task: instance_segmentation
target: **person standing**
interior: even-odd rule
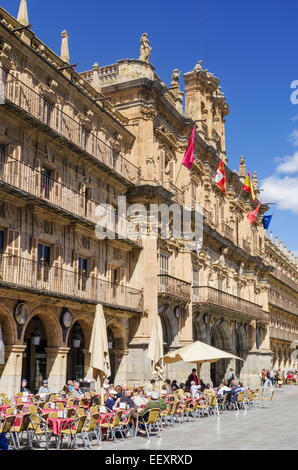
[[[26,379],[22,379],[21,386],[21,390],[19,390],[23,393],[30,393],[28,388],[27,387],[28,382],[27,381]]]
[[[195,382],[195,385],[199,385],[198,375],[197,377],[196,372],[198,371],[194,368],[193,370],[192,368],[192,372],[189,376],[187,382],[188,388],[190,388],[192,380],[193,381]]]
[[[230,369],[227,380],[227,386],[230,387],[231,387],[231,384],[232,382],[235,378],[234,373],[232,368],[230,368]]]

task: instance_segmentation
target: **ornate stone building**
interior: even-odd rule
[[[183,109],[184,92],[180,90],[178,69],[174,69],[170,89],[159,78],[150,62],[150,46],[146,33],[141,37],[140,59],[126,59],[105,67],[94,65],[91,71],[79,74],[70,63],[67,31],[63,31],[60,57],[48,48],[31,30],[25,1],[21,0],[20,11],[17,20],[0,7],[0,252],[0,322],[5,348],[5,363],[0,366],[0,390],[12,395],[19,390],[21,376],[27,377],[31,390],[37,389],[43,377],[47,377],[52,390],[60,389],[68,378],[91,378],[89,346],[96,304],[102,303],[107,323],[112,376],[117,383],[143,381],[151,378],[151,364],[146,354],[153,323],[158,314],[162,320],[165,352],[198,339],[241,356],[245,361],[241,364],[224,361],[202,368],[202,377],[217,384],[225,375],[227,367],[233,366],[238,376],[251,385],[258,383],[259,369],[271,366],[294,367],[291,342],[298,334],[297,307],[297,259],[267,239],[261,221],[267,206],[262,204],[252,230],[245,215],[257,206],[248,194],[239,195],[246,174],[245,159],[241,159],[239,172],[229,170],[225,148],[225,118],[230,112],[217,78],[198,63],[193,70],[185,74],[185,113]],[[178,238],[147,237],[148,226],[143,221],[141,208],[149,209],[151,204],[186,205],[192,212],[196,203],[203,207],[204,240],[199,250]],[[120,196],[125,196],[129,213],[116,213],[116,237],[108,233],[105,239],[98,239],[97,230],[103,221],[99,211],[106,203],[117,210]],[[196,123],[195,160],[192,171],[180,166],[190,133]],[[225,196],[213,181],[220,159],[226,163],[227,191]],[[167,376],[184,381],[191,366],[178,363],[166,369]],[[125,224],[138,230],[137,236],[122,235]],[[255,193],[258,197],[257,178],[254,174]]]

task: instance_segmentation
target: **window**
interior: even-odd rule
[[[85,210],[84,208],[85,216],[89,215],[88,214],[88,207],[92,206],[91,205],[91,190],[90,188],[86,188],[85,191]]]
[[[193,267],[193,285],[194,287],[198,287],[199,285],[199,268],[197,267]]]
[[[50,260],[50,247],[40,243],[39,245],[38,243],[38,255],[37,272],[38,280],[45,282],[48,282],[49,278]]]
[[[3,250],[4,250],[4,231],[2,230],[0,230],[0,262],[1,262]]]
[[[50,125],[51,123],[51,116],[53,109],[53,105],[47,101],[45,100],[43,100],[42,115],[42,119],[45,124]]]
[[[3,171],[6,158],[6,145],[2,144],[0,144],[0,173],[1,175]]]
[[[87,259],[80,256],[78,258],[78,274],[79,272],[78,281],[78,289],[84,291],[86,290],[87,270],[88,262],[87,264]]]
[[[0,97],[4,99],[5,97],[5,87],[7,76],[7,71],[2,68],[0,70]]]
[[[51,171],[47,168],[44,165],[42,168],[41,175],[41,194],[44,198],[48,199],[50,194],[51,173]]]
[[[79,145],[84,149],[86,149],[87,145],[87,130],[81,125],[80,124],[79,133]]]
[[[160,253],[160,274],[169,274],[169,256],[163,253]]]

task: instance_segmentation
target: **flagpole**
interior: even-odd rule
[[[177,176],[174,184],[176,186],[177,181],[182,167],[182,162],[181,162]]]
[[[253,225],[255,219],[258,215],[257,213],[254,218],[253,223],[250,224],[250,226],[247,236],[245,240],[247,240]],[[262,204],[262,199],[259,201],[261,207]]]

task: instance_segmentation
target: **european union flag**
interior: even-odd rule
[[[263,224],[264,229],[266,229],[267,230],[270,224],[272,217],[272,215],[266,215],[268,216],[263,216],[262,222]]]

